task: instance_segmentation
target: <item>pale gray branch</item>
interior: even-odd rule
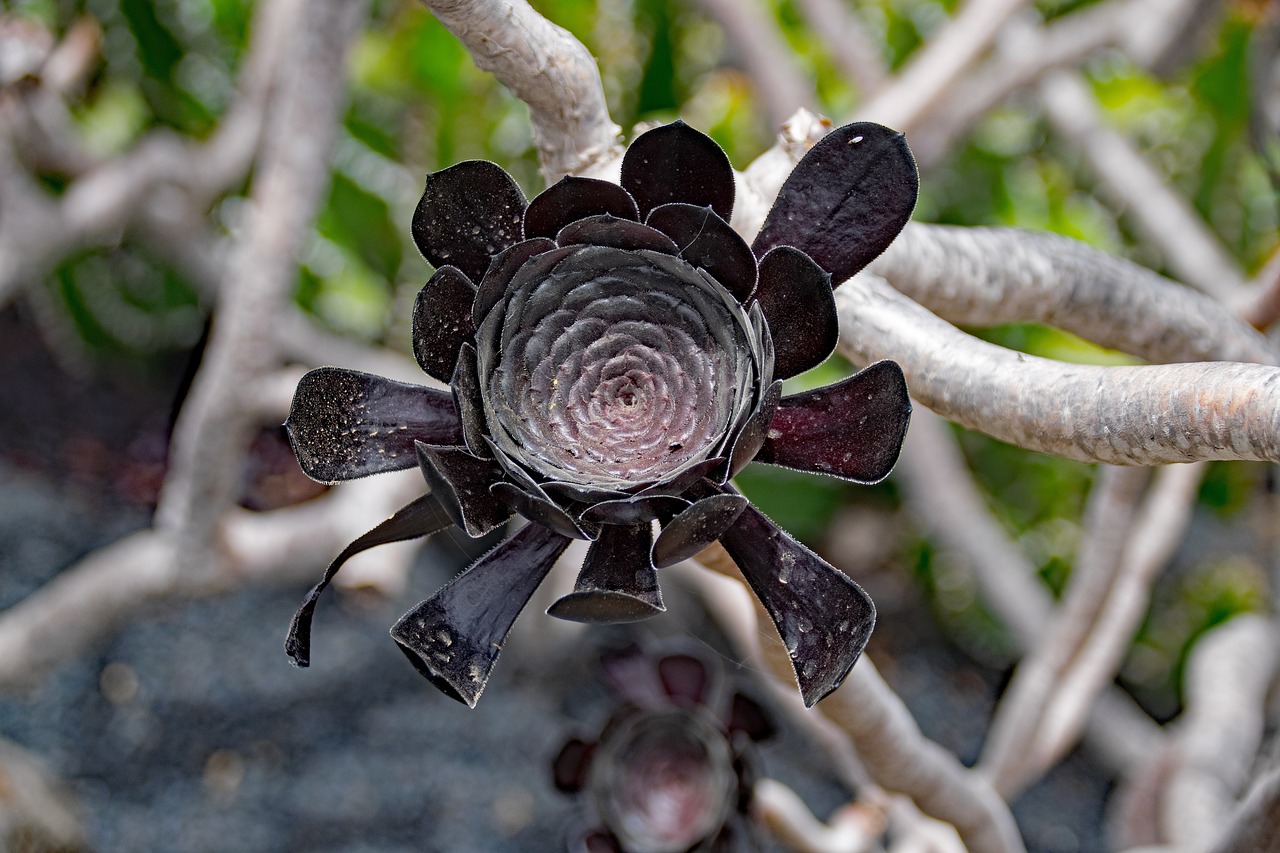
[[[999,41],[995,54],[957,83],[949,97],[938,105],[910,140],[914,152],[923,170],[933,166],[951,150],[956,141],[991,110],[1013,94],[1037,82],[1050,71],[1075,64],[1103,48],[1122,42],[1126,35],[1134,31],[1139,15],[1149,8],[1151,0],[1114,0],[1083,8],[1043,26],[1012,27]]]
[[[839,350],[858,365],[889,357],[902,363],[913,396],[942,416],[1021,447],[1083,461],[1100,461],[1124,465],[1151,465],[1219,459],[1280,460],[1280,370],[1267,366],[1227,363],[1118,367],[1073,365],[1022,354],[983,342],[963,333],[894,290],[880,277],[862,272],[835,293],[842,328]]]
[[[1104,122],[1094,96],[1077,72],[1059,71],[1041,83],[1040,93],[1050,120],[1057,132],[1075,144],[1099,179],[1098,190],[1126,213],[1145,240],[1160,251],[1169,267],[1184,281],[1227,303],[1239,301],[1243,290],[1243,279],[1234,261],[1188,202],[1141,156],[1124,136]]]
[[[529,107],[534,141],[548,186],[564,175],[594,172],[620,154],[619,129],[609,116],[596,61],[576,38],[532,9],[525,0],[422,0],[423,4],[467,47],[479,68],[491,73]]]
[[[1211,853],[1280,853],[1280,766],[1274,766],[1261,776],[1252,787],[1221,838],[1211,849]]]
[[[1060,235],[1009,228],[973,228],[911,223],[870,268],[904,294],[951,323],[986,326],[1009,322],[1039,322],[1061,328],[1108,348],[1121,350],[1152,362],[1237,361],[1280,364],[1280,350],[1216,300],[1132,263]]]
[[[1014,853],[1025,849],[1007,806],[985,779],[965,768],[954,756],[922,734],[907,708],[880,676],[864,654],[841,686],[814,708],[795,712],[805,718],[827,718],[853,744],[859,760],[874,782],[886,790],[908,796],[925,814],[955,826],[969,851]],[[708,600],[717,614],[725,604],[732,640],[745,660],[765,663],[777,684],[785,685],[794,709],[796,696],[790,660],[780,642],[762,643],[760,626],[768,617],[758,599],[748,596],[733,562],[720,546],[712,546],[698,555],[698,564],[733,580],[742,591],[735,602],[722,595]]]
[[[963,555],[976,576],[984,600],[996,616],[1009,630],[1025,653],[1038,647],[1052,618],[1053,603],[1048,591],[1037,579],[1035,568],[985,507],[986,499],[978,490],[954,442],[940,418],[925,409],[917,408],[895,474],[911,507],[941,544]],[[1089,718],[1087,735],[1099,758],[1110,763],[1117,774],[1127,774],[1144,765],[1162,742],[1162,733],[1129,696],[1116,688],[1104,692]]]
[[[298,255],[327,187],[329,154],[345,95],[344,77],[346,49],[363,20],[364,4],[328,0],[310,3],[305,26],[291,39],[281,64],[282,77],[251,197],[253,210],[220,293],[210,344],[175,426],[169,469],[156,513],[156,527],[178,540],[178,559],[194,571],[214,565],[211,551],[222,514],[233,506],[241,481],[241,463],[254,423],[248,403],[255,382],[275,363],[274,326],[295,280]]]
[[[1176,737],[1170,745],[1175,768],[1165,790],[1162,812],[1164,835],[1181,849],[1194,850],[1206,849],[1218,836],[1236,808],[1236,799],[1244,789],[1261,745],[1266,722],[1265,705],[1279,659],[1275,627],[1263,616],[1246,614],[1234,618],[1211,631],[1194,645],[1187,670],[1185,710],[1176,723]]]
[[[900,74],[880,89],[877,96],[857,109],[857,118],[881,123],[909,134],[949,94],[960,77],[987,51],[1006,22],[1026,4],[1026,0],[967,0],[958,13],[942,30],[914,55]]]
[[[182,571],[175,538],[153,528],[142,530],[87,555],[23,601],[0,614],[0,691],[34,687],[49,670],[85,651],[117,627],[159,603],[217,595],[247,583],[299,584],[313,580],[338,550],[421,491],[421,481],[413,471],[409,476],[391,476],[351,483],[319,499],[263,514],[237,510],[223,516],[217,570],[195,573]]]

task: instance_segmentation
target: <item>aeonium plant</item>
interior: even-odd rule
[[[620,702],[595,738],[572,737],[561,747],[552,765],[554,785],[564,793],[582,795],[582,819],[566,837],[568,853],[725,853],[762,849],[750,816],[759,763],[753,746],[772,737],[777,731],[769,713],[750,696],[735,689],[734,679],[697,649],[632,646],[605,654],[601,662],[603,679]]]
[[[840,333],[832,290],[882,252],[909,219],[918,188],[915,164],[902,135],[870,122],[842,126],[817,143],[796,166],[750,246],[729,225],[736,187],[728,158],[714,141],[680,121],[638,135],[623,157],[620,184],[568,176],[528,202],[516,182],[493,162],[466,161],[429,176],[411,227],[416,244],[436,271],[417,297],[412,322],[414,356],[427,374],[451,385],[450,393],[332,366],[312,370],[299,383],[286,426],[301,468],[314,480],[334,482],[418,466],[430,490],[344,549],[307,596],[287,632],[286,650],[297,666],[309,665],[311,622],[318,597],[348,557],[379,544],[433,534],[453,524],[477,538],[519,516],[528,523],[400,619],[390,633],[415,667],[448,696],[475,706],[513,622],[572,539],[591,542],[574,591],[551,606],[550,615],[582,622],[633,622],[664,610],[657,572],[720,541],[769,613],[787,646],[804,700],[810,706],[838,687],[860,654],[874,625],[874,604],[857,584],[777,527],[734,488],[730,479],[752,460],[871,484],[885,477],[898,456],[911,410],[904,379],[896,363],[882,361],[832,386],[784,396],[781,383],[828,358]]]

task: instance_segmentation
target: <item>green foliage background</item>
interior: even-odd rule
[[[420,4],[406,0],[379,0],[351,58],[351,93],[327,202],[304,256],[295,296],[300,306],[333,331],[405,350],[411,300],[431,272],[409,240],[408,222],[425,174],[462,159],[491,158],[514,174],[530,196],[542,188],[524,106],[486,74]],[[1085,69],[1111,123],[1129,136],[1192,203],[1246,272],[1256,272],[1277,247],[1276,165],[1249,147],[1249,50],[1263,0],[1235,0],[1200,56],[1163,80],[1144,72],[1117,54],[1101,53]],[[102,61],[75,108],[75,120],[92,150],[104,155],[121,151],[158,126],[202,138],[229,105],[253,10],[248,0],[17,0],[10,11],[42,20],[59,33],[85,15],[102,25]],[[624,127],[681,117],[716,138],[740,168],[770,145],[773,134],[721,29],[694,4],[676,0],[535,0],[534,6],[582,40],[598,59],[614,119]],[[1160,263],[1119,214],[1096,197],[1091,175],[1075,150],[1052,134],[1033,99],[1015,97],[987,117],[943,162],[923,174],[918,220],[968,225],[1006,225],[1059,232],[1149,265]],[[198,288],[135,244],[67,260],[46,287],[65,340],[99,369],[139,371],[192,347],[209,310]],[[1059,590],[1075,556],[1080,513],[1093,474],[1088,467],[1020,451],[968,433],[962,443],[997,516],[1035,558],[1048,585]],[[1233,613],[1262,606],[1264,568],[1244,558],[1223,565],[1208,557],[1167,582],[1126,673],[1134,686],[1167,711],[1186,648],[1197,634]],[[893,508],[898,500],[892,484],[860,490],[819,477],[760,469],[743,474],[742,485],[782,525],[819,548],[838,509],[852,501]],[[913,566],[944,624],[958,641],[993,664],[1008,663],[1008,643],[972,593],[972,580],[942,572],[929,544],[908,538],[901,546],[901,565]],[[882,45],[888,66],[900,68],[954,9],[955,0],[863,0],[850,4]],[[768,2],[799,67],[813,79],[826,113],[836,120],[855,114],[861,93],[839,74],[824,45],[789,1]],[[1231,525],[1266,483],[1260,469],[1221,463],[1206,482],[1201,500],[1208,516]],[[981,331],[995,342],[1054,358],[1111,363],[1123,359],[1053,329],[1021,325]],[[242,201],[233,194],[210,213],[220,228],[234,229]],[[1088,4],[1069,0],[1040,0],[1043,17],[1060,18]],[[836,359],[798,382],[821,385],[849,369]],[[56,192],[67,177],[49,173],[43,180]]]

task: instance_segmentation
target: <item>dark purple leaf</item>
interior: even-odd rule
[[[553,530],[562,536],[584,540],[592,540],[597,537],[593,531],[578,523],[562,508],[544,496],[533,494],[508,482],[497,482],[490,489],[492,494],[528,520]]]
[[[477,359],[474,347],[468,343],[464,343],[460,348],[457,366],[451,383],[456,409],[460,422],[460,430],[468,450],[475,456],[488,456],[488,448],[485,438],[486,428],[476,363]],[[432,444],[442,444],[445,442],[425,442]]]
[[[747,464],[756,458],[767,437],[768,430],[773,419],[781,398],[782,380],[771,383],[759,405],[747,421],[735,442],[730,458],[729,477],[735,476]]]
[[[476,457],[462,448],[434,446],[418,443],[416,447],[420,469],[432,493],[436,495],[454,522],[473,538],[479,538],[510,519],[511,512],[508,506],[492,496],[488,488],[503,477],[503,470],[493,459]]]
[[[618,623],[638,621],[665,611],[656,573],[648,557],[653,538],[648,522],[631,526],[608,525],[603,528],[599,537],[590,547],[573,592],[559,599],[547,611],[550,615],[570,621],[589,623]]]
[[[743,732],[753,741],[759,741],[771,738],[777,733],[777,728],[771,717],[760,704],[753,699],[741,693],[734,693],[728,726],[730,732]]]
[[[647,497],[636,496],[596,503],[583,512],[582,517],[584,521],[596,523],[629,525],[664,517],[671,517],[689,505],[689,502],[681,498],[665,495],[655,495]]]
[[[742,495],[712,494],[695,502],[675,517],[663,527],[653,546],[653,565],[659,568],[668,567],[696,555],[718,539],[733,523],[749,503]]]
[[[427,494],[398,510],[395,514],[349,544],[328,567],[321,582],[310,590],[291,621],[285,643],[285,650],[295,665],[306,668],[310,662],[310,637],[314,611],[319,597],[345,562],[357,554],[379,545],[431,535],[454,523],[434,495]]]
[[[523,239],[522,223],[526,204],[524,195],[513,179],[500,167],[488,161],[473,160],[463,162],[427,176],[425,190],[413,216],[411,231],[418,248],[431,264],[437,267],[449,264],[457,267],[474,281],[479,281],[489,265],[489,258]]]
[[[537,256],[552,252],[556,249],[554,241],[539,237],[513,245],[493,258],[479,286],[472,307],[473,330],[508,291],[516,274],[527,263]],[[543,259],[543,266],[547,268],[567,256],[568,252],[556,252]]]
[[[769,614],[781,636],[793,664],[803,700],[809,708],[838,687],[853,666],[869,638],[876,618],[872,600],[856,583],[788,535],[755,508],[748,506],[720,540]]]
[[[804,253],[790,246],[780,246],[769,251],[760,261],[759,283],[755,295],[767,320],[775,348],[774,377],[786,380],[822,363],[835,349],[839,336],[839,325],[831,283],[831,276]]]
[[[621,219],[607,214],[580,219],[565,226],[556,236],[556,241],[560,246],[589,245],[603,246],[626,250],[646,249],[672,255],[677,254],[678,248],[673,240],[661,231],[628,219]]]
[[[725,222],[731,217],[735,192],[734,176],[727,156],[714,140],[680,121],[649,130],[636,138],[627,149],[621,166],[621,184],[637,202],[642,218],[659,205],[674,202],[682,202],[699,206],[710,205]]]
[[[556,788],[564,793],[575,793],[585,786],[596,744],[584,741],[578,738],[573,738],[564,744],[553,763],[553,781]]]
[[[418,294],[413,308],[412,329],[413,350],[418,363],[427,374],[447,384],[453,376],[461,344],[475,335],[475,327],[471,311],[477,290],[470,279],[455,266],[441,266]]]
[[[639,213],[634,199],[619,185],[603,180],[572,176],[566,176],[532,200],[525,213],[524,228],[525,236],[554,238],[559,231],[572,222],[591,216],[609,214],[622,219],[639,220]]]
[[[635,707],[651,711],[669,709],[669,699],[658,675],[654,660],[641,646],[632,644],[620,649],[609,650],[601,655],[601,668],[604,679],[619,696]]]
[[[769,428],[767,440],[756,460],[802,471],[824,473],[865,484],[878,482],[888,475],[899,455],[909,421],[911,406],[903,373],[896,363],[888,360],[878,362],[836,384],[783,398]]]
[[[714,682],[712,672],[702,660],[692,654],[670,654],[660,659],[657,664],[658,673],[665,692],[675,706],[687,709],[711,702]]]
[[[488,680],[504,642],[516,618],[570,541],[542,525],[530,524],[523,528],[402,617],[390,631],[397,644],[417,669],[445,694],[474,708]]]
[[[440,445],[460,443],[462,437],[457,409],[450,393],[342,368],[324,367],[308,372],[299,383],[285,426],[302,471],[315,480],[329,483],[359,478],[367,475],[410,468],[417,464],[414,441]]]
[[[915,163],[903,135],[875,123],[857,122],[834,130],[808,152],[788,177],[751,248],[759,258],[777,246],[789,245],[802,250],[830,274],[836,286],[864,267],[889,245],[909,219],[918,194],[918,178]]]
[[[637,497],[645,497],[668,495],[679,495],[688,490],[690,486],[707,476],[711,471],[722,466],[726,463],[726,459],[721,457],[714,457],[691,465],[674,475],[669,481],[648,487],[637,493]]]
[[[691,264],[705,270],[741,302],[745,303],[755,287],[757,275],[756,260],[750,248],[738,234],[709,207],[702,207],[681,203],[670,203],[654,208],[647,217],[646,224],[670,236],[679,248],[679,257]]]

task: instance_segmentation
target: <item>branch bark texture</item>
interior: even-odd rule
[[[479,68],[491,73],[529,107],[534,139],[545,180],[549,186],[565,175],[591,172],[619,154],[619,129],[609,116],[600,77],[594,58],[576,38],[532,9],[525,0],[422,0],[425,6],[467,47]]]
[[[836,291],[841,327],[840,351],[858,365],[887,357],[901,362],[914,397],[944,417],[1021,447],[1081,461],[1129,465],[1150,465],[1215,460],[1280,461],[1280,370],[1267,366],[1227,363],[1116,367],[1065,364],[1004,349],[969,336],[903,296],[878,277],[864,272]]]

